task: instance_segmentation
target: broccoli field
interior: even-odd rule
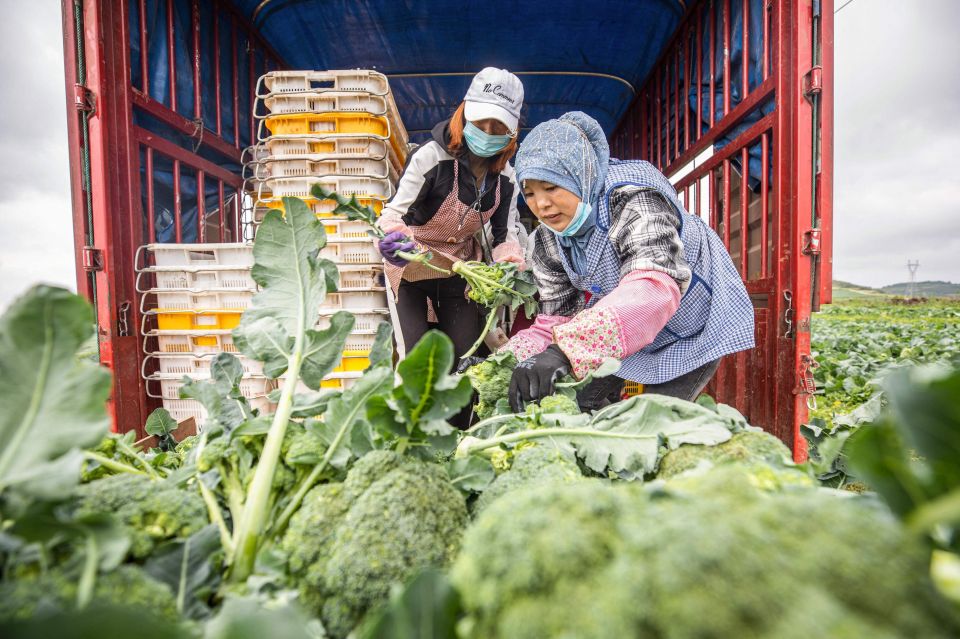
[[[846,482],[857,483],[848,473],[842,448],[845,441],[861,424],[877,419],[887,402],[887,396],[882,387],[884,377],[899,368],[957,359],[960,355],[960,300],[944,299],[905,304],[892,297],[878,300],[845,300],[825,307],[812,318],[812,352],[819,365],[814,371],[818,391],[816,407],[812,409],[805,433],[816,455],[818,447],[826,440],[826,473],[831,475],[834,484]]]
[[[839,437],[822,437],[818,458],[798,466],[782,442],[752,426],[734,409],[704,397],[694,403],[646,393],[584,415],[576,407],[577,380],[561,381],[557,394],[514,415],[503,398],[515,359],[501,355],[456,376],[452,343],[440,332],[430,332],[394,367],[388,329],[381,330],[362,379],[342,392],[320,388],[320,380],[335,366],[355,318],[343,311],[317,331],[315,310],[336,281],[333,264],[317,257],[326,240],[323,227],[302,201],[285,197],[285,214],[272,210],[258,230],[253,275],[261,289],[232,335],[241,353],[263,363],[266,375],[286,380],[271,396],[275,412],[258,413],[237,390],[243,371],[233,354],[217,355],[210,380],[185,382],[181,394],[201,401],[208,415],[200,434],[182,438],[169,414],[159,408],[147,422],[148,441],[108,432],[109,373],[84,355],[94,325],[88,303],[63,289],[37,285],[20,297],[0,319],[0,637],[376,639],[808,638],[960,637],[960,368],[943,361],[899,367],[882,380],[883,407],[842,438],[842,455],[831,453]],[[837,489],[835,464],[839,461],[864,487],[860,493]],[[471,402],[480,420],[462,433],[448,422]]]

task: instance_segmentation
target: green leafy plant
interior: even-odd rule
[[[295,389],[301,380],[309,389],[317,390],[323,377],[339,363],[345,341],[355,321],[351,314],[340,312],[331,317],[329,329],[315,330],[321,303],[327,292],[335,288],[336,268],[332,262],[317,257],[326,242],[323,226],[300,199],[284,197],[285,216],[278,211],[269,212],[258,229],[254,250],[253,278],[261,288],[233,334],[235,343],[243,354],[263,362],[265,375],[274,379],[286,374],[286,381],[280,394],[276,411],[270,418],[262,448],[252,470],[252,478],[243,495],[242,504],[235,504],[233,526],[226,551],[231,581],[241,582],[250,576],[270,526],[270,506],[275,500],[275,476],[278,470],[283,444],[293,412]],[[235,390],[238,364],[228,358],[219,359],[216,365],[233,368],[226,374],[213,373],[214,386],[194,386],[193,393],[205,392],[208,410],[219,402],[220,410],[213,410],[214,419],[222,426],[233,427],[240,418],[250,424],[250,418]],[[222,526],[222,516],[214,514],[211,518]],[[326,458],[317,466],[326,466],[330,458]],[[207,438],[210,433],[209,427],[202,437]],[[208,495],[206,499],[209,507],[213,507]]]

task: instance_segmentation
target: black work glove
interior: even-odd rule
[[[555,383],[561,378],[571,372],[571,365],[569,360],[557,344],[551,344],[546,350],[519,363],[512,374],[509,391],[509,399],[512,410],[517,414],[524,409],[524,403],[536,401],[553,394],[555,390]]]
[[[469,356],[460,360],[455,372],[458,374],[464,374],[468,368],[481,363],[485,361],[486,358],[477,356]]]

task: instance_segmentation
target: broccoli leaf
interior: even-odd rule
[[[211,364],[211,380],[196,380],[186,377],[180,391],[180,397],[196,399],[203,405],[208,414],[204,429],[208,432],[212,433],[222,429],[228,432],[236,428],[252,415],[249,404],[238,388],[243,375],[242,367],[238,359],[230,353],[221,353],[216,356]]]
[[[390,323],[384,322],[378,325],[377,332],[373,346],[371,347],[369,356],[370,364],[369,368],[374,368],[380,366],[392,367],[393,347],[393,328]]]
[[[457,452],[459,458],[496,446],[516,444],[525,441],[544,441],[562,450],[572,450],[592,471],[603,474],[612,472],[624,479],[633,479],[655,471],[663,447],[674,449],[683,444],[716,445],[730,438],[735,421],[697,404],[665,396],[644,394],[613,405],[595,413],[592,419],[585,415],[569,415],[556,414],[549,416],[558,426],[519,431],[482,440],[464,439]],[[477,432],[484,431],[485,423],[474,425]],[[487,421],[492,423],[503,418],[495,417]]]
[[[306,343],[303,355],[303,363],[300,371],[301,379],[306,386],[314,390],[318,389],[324,376],[331,372],[336,365],[340,362],[346,340],[355,323],[354,315],[346,311],[339,311],[330,318],[330,326],[323,330],[306,330]]]
[[[84,299],[64,289],[40,285],[33,288],[13,303],[0,319],[0,491],[13,487],[31,495],[51,498],[64,495],[79,479],[82,454],[76,449],[95,446],[106,434],[110,421],[105,408],[110,388],[110,375],[105,369],[76,355],[94,329],[92,308]]]
[[[446,468],[452,484],[465,493],[481,492],[494,480],[495,474],[494,468],[488,459],[478,456],[472,456],[464,458],[456,458],[447,463]]]
[[[220,579],[219,566],[214,554],[221,550],[219,534],[216,525],[210,524],[185,539],[179,539],[166,543],[155,551],[144,566],[146,572],[155,579],[168,585],[176,598],[178,612],[192,619],[200,619],[209,616],[210,610],[206,602],[219,584]]]
[[[420,448],[433,448],[448,452],[456,445],[456,429],[446,421],[471,401],[473,389],[467,376],[450,375],[454,359],[453,346],[449,337],[439,331],[431,330],[426,333],[417,344],[396,367],[402,381],[389,396],[372,399],[367,412],[368,419],[386,436],[393,440],[399,450],[404,450],[411,444]],[[423,449],[420,453],[429,458],[434,453]]]
[[[178,425],[177,423],[166,409],[162,408],[156,408],[148,417],[145,426],[145,430],[147,434],[155,436],[158,442],[158,446],[161,450],[168,451],[172,450],[176,446],[176,442],[172,434],[176,429]]]
[[[327,244],[323,227],[301,199],[286,197],[282,200],[287,219],[277,210],[271,210],[258,228],[254,249],[255,263],[251,272],[253,279],[263,288],[253,299],[252,307],[244,312],[240,326],[233,332],[245,338],[251,337],[250,324],[263,318],[275,319],[283,336],[294,336],[301,326],[308,323],[312,325],[327,291],[327,278],[324,271],[326,264],[335,269],[330,261],[317,259],[318,251]]]
[[[460,597],[449,581],[444,572],[438,569],[427,569],[416,576],[398,593],[394,594],[390,601],[371,622],[363,624],[361,634],[362,639],[448,639],[457,636],[456,627],[461,611]]]
[[[329,461],[332,466],[339,469],[344,468],[351,458],[350,446],[352,439],[350,435],[355,426],[362,423],[365,417],[367,402],[372,398],[389,392],[393,383],[393,370],[386,368],[378,368],[367,373],[352,386],[344,391],[341,396],[331,401],[327,411],[323,417],[323,422],[311,422],[318,434],[327,446],[337,448]]]

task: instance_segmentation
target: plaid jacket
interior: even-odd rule
[[[532,263],[540,290],[542,314],[572,317],[616,288],[623,276],[634,270],[658,270],[673,276],[682,292],[679,309],[651,343],[623,361],[618,376],[647,384],[664,383],[730,353],[754,347],[754,311],[744,285],[720,238],[700,218],[687,213],[667,179],[648,162],[611,160],[597,215],[597,229],[587,246],[588,266],[586,274],[576,274],[552,233],[543,228],[538,229]],[[590,304],[585,303],[585,291],[591,292]]]

